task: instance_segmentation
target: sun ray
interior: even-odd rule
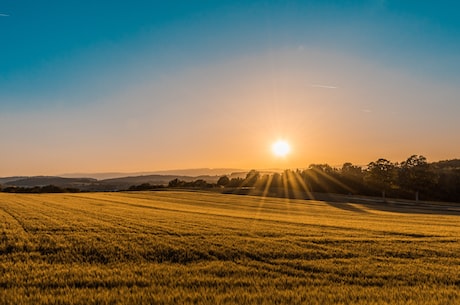
[[[299,184],[307,196],[308,199],[315,199],[315,198],[314,194],[313,194],[303,178],[299,173],[295,173],[295,177],[297,180]]]
[[[334,177],[327,173],[321,170],[317,169],[312,169],[317,175],[321,176],[332,183],[337,185],[350,192],[354,192],[354,190],[347,185],[343,183]],[[324,186],[327,188],[327,185]]]

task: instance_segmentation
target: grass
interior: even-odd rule
[[[192,192],[158,192],[57,194],[0,194],[0,304],[460,304],[460,214],[454,209],[448,213],[443,209],[429,214],[421,207],[422,214],[413,207],[408,210],[394,205],[390,210],[376,204],[337,203]]]

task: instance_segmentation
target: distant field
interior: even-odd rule
[[[460,210],[454,205],[423,207],[370,204],[337,203],[193,192],[165,192],[121,193],[43,194],[37,195],[0,193],[0,304],[460,304]]]

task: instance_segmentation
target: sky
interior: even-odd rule
[[[173,1],[41,1],[1,0],[0,8],[0,176],[25,175],[55,175],[67,173],[132,172],[195,168],[304,168],[313,163],[326,163],[337,167],[346,162],[362,165],[384,157],[396,163],[414,154],[424,155],[430,161],[459,158],[460,101],[460,4],[456,1],[391,1],[379,0],[357,1]],[[274,156],[270,147],[278,138],[289,142],[292,152],[284,157]]]

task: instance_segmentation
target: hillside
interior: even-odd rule
[[[209,183],[216,183],[220,176],[199,176],[195,177],[187,176],[165,175],[146,175],[144,176],[140,176],[126,177],[110,179],[101,180],[94,184],[99,186],[114,189],[127,189],[133,185],[138,185],[148,183],[152,185],[166,185],[172,180],[176,179],[182,180],[188,182],[200,179],[206,180]]]
[[[168,176],[173,176],[177,177],[182,176],[192,177],[207,176],[215,176],[228,175],[232,173],[241,172],[248,172],[242,169],[226,168],[198,168],[194,169],[188,169],[166,170],[157,171],[135,172],[130,173],[122,172],[91,173],[70,173],[59,175],[59,177],[72,178],[77,178],[86,177],[93,178],[99,180],[105,180],[110,179],[130,177],[149,176],[155,175]]]
[[[69,178],[46,176],[22,177],[9,177],[1,178],[0,183],[5,187],[24,187],[28,188],[33,187],[40,187],[50,185],[54,185],[63,188],[77,188],[83,191],[111,191],[128,189],[130,186],[148,183],[152,185],[167,185],[171,180],[178,179],[188,182],[200,179],[206,180],[209,183],[216,183],[220,176],[198,176],[194,177],[190,176],[164,175],[142,175],[140,176],[135,176],[107,179],[99,180],[92,178]]]
[[[0,185],[3,184],[9,183],[15,181],[21,180],[26,178],[28,177],[16,176],[14,177],[6,177],[0,178]]]
[[[61,187],[83,187],[89,185],[96,182],[96,179],[88,178],[67,178],[47,176],[37,176],[33,177],[29,177],[17,179],[10,179],[6,178],[7,182],[3,184],[7,186],[30,187],[39,186],[53,185]]]

